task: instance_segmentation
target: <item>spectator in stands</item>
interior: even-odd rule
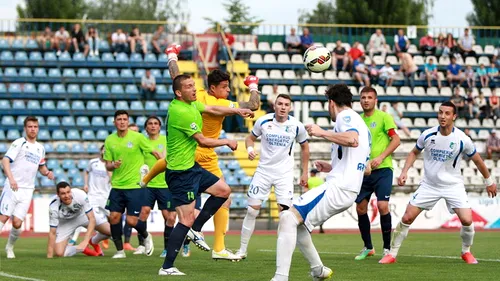
[[[337,40],[335,49],[333,51],[332,62],[334,70],[338,71],[340,67],[344,72],[347,68],[349,64],[349,57],[346,50],[342,45],[342,42],[339,40]]]
[[[290,34],[286,36],[285,41],[288,52],[296,51],[300,51],[301,49],[301,43],[302,43],[301,39],[302,38],[297,35],[296,34],[296,29],[291,27]]]
[[[465,77],[467,82],[468,88],[471,88],[475,87],[475,73],[471,65],[467,65],[465,70],[464,73]]]
[[[445,47],[442,55],[445,56],[453,56],[457,54],[459,52],[459,48],[456,41],[451,33],[448,33],[445,42]]]
[[[458,46],[460,50],[460,55],[461,53],[462,57],[474,56],[476,55],[472,48],[475,43],[473,36],[469,34],[469,30],[467,27],[464,31],[464,35],[458,40]]]
[[[463,131],[466,136],[467,136],[472,140],[473,140],[470,133],[470,129],[468,128],[464,128],[464,130]]]
[[[428,87],[432,87],[432,81],[434,78],[437,82],[439,90],[440,88],[441,90],[441,82],[438,75],[438,70],[437,66],[434,62],[434,60],[431,56],[428,61],[424,66],[425,73],[428,85]]]
[[[420,50],[424,56],[427,55],[434,55],[436,51],[436,46],[433,38],[433,34],[430,30],[425,37],[424,35],[421,39],[420,38],[419,45]]]
[[[270,113],[275,112],[274,107],[275,102],[278,95],[278,86],[279,85],[275,84],[273,86],[273,92],[268,94],[267,97],[267,105],[268,103],[267,113]]]
[[[99,56],[99,43],[100,39],[97,31],[95,27],[91,26],[90,26],[86,34],[86,39],[88,43],[89,47],[89,54],[92,58],[95,54],[95,56]]]
[[[383,112],[387,112],[388,110],[387,104],[383,104],[381,108],[381,109]]]
[[[128,39],[131,53],[135,53],[136,51],[136,47],[141,48],[143,53],[143,54],[147,54],[147,44],[138,27],[136,26],[135,26],[130,33]]]
[[[368,66],[368,71],[370,80],[370,84],[377,84],[379,78],[379,74],[380,74],[379,70],[377,67],[376,63],[373,60],[370,66]]]
[[[39,42],[40,48],[44,51],[48,50],[52,50],[54,47],[54,34],[49,26],[47,26],[44,31],[39,38]]]
[[[494,50],[493,53],[492,62],[494,62],[495,63],[497,68],[500,68],[500,41],[497,46]]]
[[[414,87],[415,79],[415,74],[418,69],[418,68],[410,54],[402,52],[400,52],[397,54],[401,62],[401,65],[399,71],[404,75],[405,85],[406,86],[410,86],[413,91]]]
[[[436,49],[436,56],[439,56],[444,55],[444,51],[446,44],[446,39],[443,33],[440,33],[437,38],[435,43]]]
[[[393,117],[395,124],[399,127],[397,128],[403,130],[406,135],[408,136],[412,135],[410,133],[410,131],[406,125],[402,122],[401,118],[403,117],[403,113],[399,110],[398,106],[399,102],[392,102],[391,105],[391,107],[387,110],[389,114]]]
[[[395,73],[395,72],[393,68],[389,62],[386,62],[384,66],[379,70],[379,85],[383,86],[386,88],[392,86],[393,81]]]
[[[387,50],[385,37],[382,33],[381,29],[376,29],[376,32],[371,35],[369,43],[369,54],[370,58],[373,58],[374,53],[380,53],[383,58],[385,58]]]
[[[303,30],[303,34],[300,38],[301,42],[301,46],[302,52],[303,53],[311,46],[312,46],[314,42],[312,37],[310,33],[308,28],[304,28]]]
[[[489,78],[490,82],[493,82],[491,83],[495,84],[495,80],[499,75],[499,71],[496,67],[495,63],[493,61],[488,69],[487,67],[487,74]]]
[[[487,159],[492,159],[492,154],[495,152],[500,152],[500,140],[496,135],[496,130],[491,130],[490,135],[486,143],[487,157]]]
[[[72,32],[71,30],[72,43],[75,53],[79,53],[82,48],[84,56],[88,56],[87,55],[89,51],[89,46],[87,42],[84,34],[79,23],[78,25],[78,23],[73,26]]]
[[[495,87],[492,91],[490,98],[489,96],[489,100],[491,116],[494,120],[498,120],[496,119],[500,118],[500,103],[499,98],[496,94],[496,89]]]
[[[355,68],[355,63],[360,57],[364,56],[364,55],[363,51],[359,48],[359,42],[356,41],[352,46],[349,52],[349,55],[350,65],[353,66],[353,71]]]
[[[397,34],[394,37],[394,43],[395,51],[396,53],[403,52],[407,52],[408,49],[410,45],[410,42],[406,35],[405,36],[404,31],[403,29],[399,29]]]
[[[488,87],[489,83],[489,77],[486,69],[484,65],[485,64],[481,64],[479,68],[476,71],[478,77],[479,77],[482,89],[483,88]]]
[[[476,102],[478,109],[479,107],[479,112],[476,118],[483,119],[489,117],[490,115],[489,109],[488,102],[484,95],[483,91],[481,91],[476,99],[475,104]]]
[[[60,26],[59,30],[55,33],[55,38],[54,45],[57,50],[57,56],[61,56],[61,49],[64,45],[64,51],[68,51],[71,43],[71,40],[70,35],[64,26]]]
[[[458,86],[460,86],[465,80],[465,76],[460,65],[455,62],[457,61],[456,57],[451,57],[451,61],[447,68],[447,79],[450,87],[453,87],[453,82],[458,82]]]
[[[457,114],[459,118],[463,118],[467,116],[465,101],[464,97],[461,95],[460,94],[460,89],[458,86],[454,88],[453,96],[450,99],[451,102],[456,106],[457,110]]]
[[[113,33],[111,38],[112,40],[112,48],[115,56],[119,53],[125,52],[127,47],[127,37],[126,35],[121,28],[118,28],[115,33]]]
[[[353,65],[354,71],[354,78],[359,82],[361,86],[370,86],[370,82],[369,73],[367,66],[365,64],[365,57],[361,56],[359,59],[355,60]]]
[[[479,114],[479,108],[476,103],[473,95],[472,88],[468,88],[467,91],[466,106],[466,118],[469,119],[477,118],[478,114]]]
[[[151,41],[153,48],[153,52],[158,53],[156,54],[161,54],[164,47],[165,48],[168,44],[167,37],[167,33],[166,33],[163,25],[158,25],[156,30],[153,35],[152,41]]]
[[[155,98],[156,92],[156,82],[155,78],[152,74],[151,76],[151,71],[150,69],[146,69],[145,74],[142,78],[141,83],[141,92],[143,97],[146,101],[148,100],[152,100]]]

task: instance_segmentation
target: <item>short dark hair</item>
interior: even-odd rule
[[[457,114],[455,113],[457,112],[456,105],[454,104],[450,101],[446,101],[442,103],[441,106],[443,106],[452,107],[453,109],[453,114]]]
[[[370,86],[366,86],[361,90],[360,95],[361,95],[365,93],[368,93],[373,92],[377,98],[378,95],[376,89]]]
[[[56,193],[58,194],[60,189],[63,189],[67,187],[70,187],[70,184],[69,183],[65,181],[60,181],[62,182],[57,183],[56,188]]]
[[[162,125],[162,123],[159,117],[153,115],[151,116],[150,116],[146,119],[144,124],[144,128],[146,128],[147,124],[150,121],[148,120],[155,119],[160,123],[158,124]]]
[[[287,99],[291,102],[292,100],[291,96],[287,94],[280,94],[276,97],[276,101],[278,98],[282,98]]]
[[[114,114],[114,119],[115,119],[120,115],[127,115],[128,118],[129,116],[129,115],[127,111],[123,110],[117,110]]]
[[[333,101],[334,102],[339,106],[346,106],[351,107],[352,105],[352,98],[353,96],[350,90],[347,86],[346,84],[336,84],[334,85],[330,85],[327,89],[326,93],[325,94],[328,99]]]
[[[177,90],[181,90],[182,86],[181,84],[182,82],[183,81],[191,78],[191,76],[184,74],[182,74],[175,77],[172,84],[174,93],[174,95]]]
[[[214,69],[210,74],[208,74],[207,80],[209,89],[211,85],[218,86],[221,82],[230,80],[230,78],[229,74],[225,72],[218,69]]]
[[[24,127],[26,127],[28,122],[34,122],[38,123],[38,119],[34,116],[29,116],[25,118],[23,123],[24,125]]]

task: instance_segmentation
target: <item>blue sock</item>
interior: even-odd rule
[[[184,225],[179,222],[175,227],[172,232],[169,238],[169,242],[167,248],[167,255],[165,258],[164,263],[162,267],[163,269],[167,269],[173,267],[176,258],[179,251],[183,244],[183,242],[190,228]]]
[[[165,225],[164,230],[164,248],[166,251],[167,247],[169,238],[173,230],[173,227],[171,226]]]
[[[119,251],[123,250],[122,231],[122,226],[120,221],[119,223],[110,225],[112,239],[114,243],[117,250],[118,251]]]
[[[364,246],[368,249],[373,249],[372,240],[371,242],[370,225],[371,227],[370,220],[368,214],[363,214],[365,215],[358,215],[358,224],[362,239],[364,242]]]
[[[138,221],[134,228],[137,230],[138,234],[139,234],[144,238],[148,237],[147,227],[147,223],[145,221],[139,220]]]
[[[130,243],[131,233],[132,233],[132,229],[126,222],[126,220],[123,227],[123,234],[125,238],[125,243]]]
[[[227,199],[227,198],[218,197],[214,196],[210,196],[205,203],[197,218],[195,220],[193,224],[192,229],[199,232],[202,228],[205,223],[211,218],[224,203]]]
[[[392,222],[390,211],[389,213],[385,215],[381,215],[380,218],[381,227],[383,239],[384,249],[390,249],[391,238]]]

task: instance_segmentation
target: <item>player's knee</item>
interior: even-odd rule
[[[22,225],[22,221],[20,220],[13,220],[12,222],[12,226],[16,229],[20,229]]]
[[[111,224],[116,224],[121,222],[122,215],[121,214],[116,212],[112,212],[109,216],[110,225]]]
[[[365,215],[367,212],[367,203],[366,205],[365,200],[363,200],[363,201],[356,205],[356,210],[358,215]]]
[[[388,201],[378,201],[377,204],[377,206],[381,215],[385,215],[389,213],[389,206]]]
[[[409,225],[412,224],[415,219],[416,218],[411,215],[407,213],[406,212],[402,219],[402,223]]]
[[[137,224],[138,218],[139,217],[131,216],[127,216],[126,219],[127,224],[133,227],[134,226]]]
[[[232,200],[229,196],[225,202],[224,201],[223,207],[229,208],[232,202]]]
[[[175,225],[176,217],[176,213],[174,212],[168,212],[168,214],[167,214],[165,219],[167,227],[168,226],[173,226]]]
[[[285,211],[290,209],[291,208],[287,205],[283,204],[278,204],[279,210],[280,212]]]
[[[191,215],[179,216],[179,222],[186,226],[191,227],[193,225],[195,218],[194,213]]]
[[[251,218],[255,219],[259,215],[260,209],[256,209],[251,206],[248,206],[247,209],[247,215]]]
[[[216,196],[219,197],[225,198],[229,198],[231,193],[231,191],[230,187],[226,184],[225,183],[221,185],[217,190],[218,191]]]
[[[468,226],[472,225],[473,221],[472,222],[472,218],[460,218],[461,222],[462,225],[464,226]]]

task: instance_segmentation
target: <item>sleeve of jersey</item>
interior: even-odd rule
[[[384,114],[384,128],[386,133],[391,137],[395,134],[397,134],[396,131],[397,127],[394,121],[393,117],[388,114]]]
[[[415,148],[416,148],[420,151],[422,151],[425,147],[425,130],[419,137],[417,140]]]
[[[467,136],[464,136],[463,138],[464,146],[464,150],[465,154],[469,157],[471,157],[476,153],[476,149],[474,144],[472,140],[472,139]]]
[[[336,126],[338,130],[338,132],[346,132],[353,131],[359,134],[359,131],[353,126],[352,122],[352,117],[349,115],[345,115],[340,118],[337,118]]]
[[[58,211],[53,209],[49,207],[49,226],[52,228],[57,228],[59,223],[58,215]]]
[[[263,121],[262,117],[258,119],[257,120],[254,124],[254,127],[253,127],[251,132],[253,136],[258,137],[260,137],[262,134],[262,121]]]
[[[82,193],[79,193],[79,201],[81,201],[80,204],[82,204],[83,208],[84,209],[86,214],[92,211],[92,207],[89,202],[87,194],[85,194],[82,190]]]
[[[111,153],[109,141],[107,140],[105,140],[104,149],[104,160],[109,161],[113,161],[112,153]]]
[[[196,101],[194,102],[193,102],[195,106],[200,113],[203,113],[205,110],[205,104],[201,103],[203,102]]]
[[[201,129],[196,123],[194,119],[195,118],[189,118],[187,115],[186,118],[176,118],[171,120],[173,121],[170,121],[171,126],[176,129],[179,130],[184,133],[189,137],[197,133],[201,133]]]
[[[298,132],[297,131],[296,141],[300,144],[302,144],[308,141],[308,135],[306,130],[303,124],[301,123],[300,122],[297,128]]]
[[[16,158],[21,149],[23,141],[24,140],[20,139],[13,142],[8,150],[5,155],[10,161],[11,164]]]
[[[152,152],[153,150],[153,148],[151,144],[143,134],[140,134],[140,146],[143,153],[144,154],[148,154]]]

